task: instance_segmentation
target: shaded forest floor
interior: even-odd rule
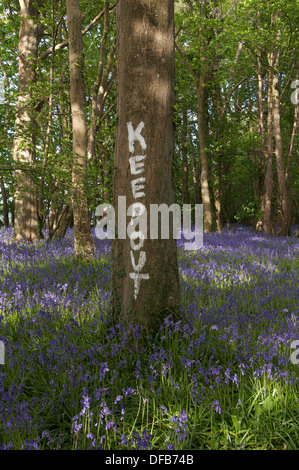
[[[197,252],[184,251],[182,243],[178,243],[179,263],[184,321],[179,322],[169,316],[155,338],[146,338],[136,326],[129,335],[120,324],[114,328],[109,325],[110,271],[111,242],[94,239],[96,246],[96,257],[92,264],[75,266],[73,262],[73,234],[70,230],[64,239],[47,244],[43,240],[34,245],[11,242],[12,230],[0,228],[0,339],[5,345],[5,364],[0,365],[0,449],[158,449],[299,449],[299,365],[291,361],[291,343],[299,338],[299,239],[292,237],[266,237],[240,225],[225,233],[204,235],[204,246]]]

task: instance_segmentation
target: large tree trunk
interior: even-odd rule
[[[24,238],[29,241],[33,241],[39,237],[39,227],[37,209],[37,189],[31,174],[34,168],[35,156],[35,124],[33,116],[32,94],[31,90],[36,79],[35,68],[36,59],[38,54],[39,33],[38,26],[38,13],[35,2],[31,0],[25,1],[19,0],[20,6],[20,15],[21,19],[19,37],[19,69],[18,96],[16,106],[15,132],[14,143],[13,156],[15,163],[24,165],[24,170],[18,169],[15,172],[14,213],[14,232],[16,240]]]
[[[174,146],[173,124],[172,120],[174,99],[174,5],[172,0],[122,0],[117,3],[118,92],[118,120],[114,167],[114,207],[116,215],[116,238],[113,244],[114,263],[113,268],[113,315],[125,322],[137,322],[143,324],[149,332],[160,324],[162,317],[175,310],[179,303],[179,287],[176,242],[172,237],[172,228],[170,227],[170,239],[150,239],[149,222],[146,229],[140,224],[131,237],[121,233],[122,228],[118,222],[118,196],[126,196],[126,207],[138,203],[141,210],[146,209],[149,221],[150,204],[165,204],[169,206],[174,203],[174,192],[172,184],[172,166]],[[139,236],[134,241],[134,233]]]
[[[79,0],[67,0],[66,2],[69,39],[70,82],[70,95],[72,118],[73,140],[73,157],[72,180],[72,199],[74,223],[74,243],[75,257],[83,256],[89,258],[92,253],[92,248],[91,229],[89,217],[86,190],[87,148],[87,130],[85,114],[85,102],[83,72],[83,46],[81,30],[81,13]]]

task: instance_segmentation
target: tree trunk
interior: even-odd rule
[[[3,221],[5,226],[8,227],[9,225],[9,214],[7,198],[7,194],[6,189],[4,183],[3,177],[1,175],[0,180],[1,189],[3,204]]]
[[[263,202],[262,203],[263,191],[263,174],[267,157],[266,140],[265,131],[263,99],[263,78],[262,69],[261,52],[259,51],[257,56],[258,84],[257,96],[258,100],[257,113],[257,131],[260,138],[260,146],[257,150],[256,166],[255,189],[255,197],[260,205],[259,208],[262,208]],[[256,231],[262,231],[263,221],[260,217],[256,223]],[[260,20],[260,12],[258,12],[258,20]],[[258,24],[260,28],[260,23],[258,23]]]
[[[216,121],[216,137],[218,145],[219,150],[218,150],[215,158],[217,167],[216,175],[213,176],[216,180],[216,185],[214,184],[214,200],[216,212],[216,225],[218,233],[222,233],[223,227],[223,202],[222,204],[223,196],[223,165],[222,163],[224,158],[223,152],[221,149],[221,136],[222,112],[223,106],[221,98],[221,90],[216,77],[214,78],[215,82],[214,87],[216,110],[215,108],[214,114]],[[219,69],[219,65],[218,60],[216,60],[213,67],[214,76]]]
[[[13,157],[16,164],[24,164],[24,170],[15,170],[14,216],[14,232],[16,240],[24,238],[29,241],[33,241],[39,237],[39,227],[37,209],[37,189],[31,174],[35,160],[35,125],[32,113],[32,94],[31,90],[36,79],[35,68],[36,60],[38,53],[39,34],[38,29],[38,12],[32,0],[25,1],[19,0],[20,6],[20,16],[21,18],[19,36],[19,69],[18,96],[16,106],[15,135],[14,140]]]
[[[45,178],[48,165],[49,154],[52,141],[52,130],[53,108],[53,93],[54,71],[55,47],[55,38],[58,31],[54,25],[55,14],[54,7],[54,3],[52,3],[52,19],[53,23],[52,30],[52,51],[50,69],[49,75],[50,91],[48,102],[48,118],[47,123],[45,144],[43,152],[43,158],[41,175],[39,183],[38,194],[38,198],[37,207],[40,232],[41,237],[43,237],[42,230],[47,218],[47,212],[45,208],[44,194]]]
[[[51,230],[49,225],[49,229],[47,241],[47,242],[51,240],[52,238],[61,239],[64,237],[67,229],[69,227],[72,216],[73,215],[72,208],[67,204],[62,211],[56,218],[55,222],[52,226]]]
[[[273,162],[273,112],[272,107],[273,103],[272,96],[273,67],[273,51],[268,56],[269,67],[268,78],[268,105],[267,128],[267,141],[266,162],[265,167],[266,169],[265,174],[264,193],[262,203],[263,221],[263,225],[266,235],[273,235],[273,230],[271,216],[272,197],[273,191],[273,168],[272,170]]]
[[[88,210],[86,190],[87,150],[87,129],[85,115],[85,100],[83,74],[83,46],[81,30],[81,13],[79,0],[66,0],[68,32],[69,36],[70,85],[70,94],[72,118],[73,140],[73,156],[72,179],[72,200],[74,223],[74,245],[75,257],[83,256],[89,258],[92,254],[92,248],[91,229]]]
[[[205,93],[206,80],[205,61],[203,55],[203,46],[201,46],[201,67],[199,83],[197,87],[198,114],[198,132],[200,149],[201,171],[201,188],[202,200],[204,215],[204,233],[210,233],[213,229],[213,216],[212,205],[210,197],[209,180],[209,160],[207,150],[206,131],[206,127],[205,110],[206,112]]]
[[[279,49],[276,48],[274,55],[273,66],[272,94],[273,108],[273,127],[275,146],[275,153],[277,170],[279,191],[282,216],[281,228],[280,229],[280,234],[284,236],[290,236],[291,222],[290,199],[290,193],[288,185],[288,181],[285,175],[283,157],[283,153],[280,118],[280,101],[278,87],[279,78],[278,77],[279,53]],[[279,30],[277,40],[279,41],[281,33]]]
[[[172,237],[171,226],[169,239],[150,239],[149,223],[145,228],[141,221],[129,238],[126,233],[121,233],[127,225],[126,218],[124,213],[125,224],[120,224],[118,217],[118,196],[126,196],[126,208],[134,204],[136,211],[129,220],[134,221],[138,208],[150,214],[150,204],[165,204],[169,206],[174,203],[174,192],[172,184],[172,165],[174,148],[173,115],[174,93],[174,3],[170,0],[123,0],[117,3],[118,97],[117,108],[118,120],[114,167],[114,206],[116,217],[116,238],[113,243],[114,264],[113,269],[113,306],[114,318],[120,318],[125,322],[137,322],[143,324],[148,331],[154,330],[161,322],[163,317],[174,311],[179,304],[179,287],[176,242]]]
[[[299,124],[299,93],[297,92],[296,98],[294,105],[295,105],[294,114],[294,118],[291,135],[289,143],[287,159],[286,172],[286,182],[288,188],[290,185],[290,175],[291,161],[294,149],[295,137],[298,130]],[[298,83],[299,77],[299,60],[297,63],[297,73],[296,78],[297,82],[295,83]],[[299,214],[298,205],[296,198],[293,203],[295,207],[296,209],[297,207],[297,215]]]
[[[183,116],[182,138],[182,154],[183,158],[182,158],[183,180],[183,204],[190,204],[189,195],[188,170],[188,162],[187,141],[187,113],[184,109]]]
[[[263,83],[264,79],[262,67],[262,52],[263,51],[259,50],[257,56],[257,63],[258,85],[258,111],[257,126],[258,134],[261,140],[261,146],[258,152],[257,169],[258,174],[258,178],[257,191],[259,199],[261,199],[262,193],[262,182],[263,172],[265,165],[266,145],[265,124],[264,120],[263,89]],[[258,12],[258,30],[260,30],[260,9]]]
[[[189,136],[189,140],[192,154],[192,171],[193,187],[194,205],[199,204],[200,204],[200,182],[198,165],[198,161],[196,157],[197,152],[192,141],[192,133],[190,127],[191,126],[188,126],[189,132],[188,131]]]
[[[97,76],[93,88],[92,100],[91,113],[91,123],[90,128],[88,133],[87,150],[87,158],[92,159],[94,155],[96,134],[98,113],[98,104],[99,96],[98,96],[100,88],[103,93],[103,88],[102,79],[104,71],[104,63],[106,52],[106,46],[107,38],[109,30],[109,1],[105,0],[105,7],[104,26],[101,43],[100,54],[100,58],[98,66]]]

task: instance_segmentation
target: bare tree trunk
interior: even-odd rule
[[[196,204],[200,204],[200,179],[199,175],[198,162],[196,156],[197,153],[194,147],[194,145],[192,141],[192,133],[190,127],[189,128],[189,139],[192,155],[192,171],[193,187],[194,201],[194,205]]]
[[[10,88],[9,81],[6,69],[2,61],[1,56],[0,59],[0,68],[3,74],[6,90],[7,97],[5,105],[5,117],[4,121],[5,125],[5,133],[7,133],[8,129],[9,110],[9,106]],[[8,227],[9,225],[9,215],[7,191],[5,187],[3,176],[1,174],[0,178],[0,182],[3,204],[3,219],[4,225]],[[9,144],[8,146],[11,151],[11,147]]]
[[[205,73],[206,75],[205,66],[205,62],[203,54],[203,46],[201,46],[201,66],[200,77],[197,89],[197,95],[198,109],[197,113],[198,117],[198,132],[200,149],[201,171],[201,191],[204,216],[204,232],[209,234],[213,229],[213,215],[209,184],[209,160],[207,151],[206,130],[206,124],[205,113],[206,109],[205,96],[205,88],[206,84]]]
[[[176,242],[172,237],[172,229],[170,225],[170,239],[150,239],[149,223],[145,229],[140,222],[131,237],[121,233],[122,229],[118,220],[118,196],[125,196],[127,208],[134,204],[133,208],[140,209],[140,213],[145,210],[150,214],[150,204],[165,204],[169,206],[174,203],[174,192],[172,184],[172,165],[174,148],[173,115],[174,93],[174,3],[170,0],[123,0],[117,3],[118,99],[117,108],[118,120],[114,167],[114,207],[116,215],[116,238],[113,244],[113,307],[114,317],[121,318],[125,322],[137,322],[143,324],[149,332],[153,330],[161,323],[163,316],[175,311],[179,303],[179,287]],[[135,220],[132,214],[131,223]]]
[[[257,119],[257,131],[260,138],[260,146],[257,150],[256,165],[257,175],[255,181],[255,196],[259,203],[261,208],[263,204],[262,200],[263,194],[263,173],[267,159],[266,139],[265,132],[264,112],[263,103],[263,78],[262,69],[261,52],[259,52],[257,58],[258,82],[258,91],[257,95],[258,99],[258,105],[257,110],[258,114]],[[258,218],[256,225],[256,230],[262,230],[263,222],[262,218]],[[259,16],[258,18],[260,19],[260,12],[258,12]]]
[[[3,206],[3,221],[5,226],[8,227],[9,225],[9,214],[7,198],[7,194],[6,189],[4,183],[3,177],[1,175],[0,179],[0,183],[2,196]]]
[[[58,214],[55,220],[55,224],[52,225],[52,229],[51,230],[49,226],[49,229],[47,241],[48,243],[52,238],[61,239],[65,236],[66,231],[70,224],[70,221],[73,215],[72,208],[67,204],[62,211],[58,217]]]
[[[272,92],[273,70],[273,51],[268,54],[269,69],[268,74],[268,100],[267,133],[267,145],[266,160],[265,169],[266,167],[265,176],[265,180],[264,193],[262,203],[263,221],[263,225],[266,235],[273,235],[273,230],[271,216],[272,197],[273,191],[273,168],[272,170],[273,162],[273,108]]]
[[[182,158],[183,180],[183,204],[189,204],[190,202],[189,193],[188,172],[188,162],[187,141],[187,113],[184,109],[183,116],[182,138],[182,154],[183,158]]]
[[[14,216],[14,232],[16,240],[24,238],[29,241],[33,241],[39,237],[39,222],[38,224],[36,185],[30,173],[30,169],[34,167],[35,157],[35,138],[34,119],[32,113],[32,94],[31,89],[36,79],[35,68],[35,64],[38,53],[39,34],[38,27],[38,12],[32,0],[19,0],[20,6],[20,15],[21,19],[19,37],[19,72],[18,95],[16,107],[15,133],[14,142],[13,156],[15,163],[22,164],[26,167],[24,171],[19,169],[15,171]]]
[[[221,199],[220,194],[220,190],[218,186],[214,191],[215,206],[216,212],[216,221],[217,231],[218,233],[222,233],[223,227],[222,216]]]
[[[92,254],[92,248],[91,229],[88,210],[86,190],[87,148],[87,129],[85,115],[85,102],[83,72],[83,46],[81,30],[81,13],[79,0],[66,0],[68,32],[69,32],[69,50],[70,72],[70,94],[72,117],[73,141],[73,157],[72,180],[72,199],[74,222],[74,243],[75,257],[83,256],[89,258]]]
[[[264,118],[263,97],[263,81],[262,58],[262,52],[263,51],[259,50],[257,56],[258,85],[258,118],[257,122],[258,128],[258,134],[261,139],[261,148],[258,154],[258,174],[259,180],[258,189],[259,197],[261,194],[261,175],[263,171],[265,160],[266,145],[265,126]],[[260,9],[258,12],[258,27],[260,31]]]
[[[54,69],[55,47],[55,38],[57,33],[60,26],[58,26],[56,32],[54,24],[55,16],[55,10],[54,3],[52,3],[52,19],[53,23],[52,30],[52,51],[50,69],[49,76],[50,92],[48,102],[48,118],[47,123],[45,144],[43,154],[43,159],[41,176],[39,184],[38,193],[38,201],[37,206],[39,223],[41,236],[42,236],[42,229],[46,221],[47,213],[44,206],[44,189],[45,177],[48,164],[48,160],[52,136],[51,135],[52,124],[53,110],[53,93]]]
[[[223,152],[221,149],[221,134],[222,112],[223,106],[221,98],[221,94],[220,85],[218,84],[216,78],[214,86],[215,100],[216,108],[214,114],[217,123],[216,126],[216,136],[218,144],[219,149],[216,156],[217,160],[217,173],[214,177],[216,180],[216,186],[214,189],[214,200],[216,212],[216,225],[218,233],[222,233],[223,227],[223,173]],[[217,58],[216,59],[213,68],[213,72],[215,75],[219,68],[219,64]]]
[[[103,85],[102,81],[104,70],[104,66],[106,51],[106,45],[109,27],[109,0],[105,0],[105,5],[104,26],[101,43],[100,54],[100,58],[98,68],[97,76],[94,84],[93,91],[92,101],[91,122],[90,128],[88,133],[87,154],[88,159],[92,158],[94,154],[96,133],[97,125],[98,111],[99,89],[101,94],[103,91]]]
[[[290,170],[292,154],[293,154],[295,137],[299,124],[299,97],[297,94],[297,99],[295,103],[294,118],[292,129],[291,138],[290,137],[288,152],[286,170],[286,181],[287,187],[289,187],[290,181]],[[299,61],[297,64],[297,72],[296,79],[298,82],[299,78]]]
[[[280,102],[278,86],[279,79],[278,78],[279,55],[280,51],[276,48],[274,53],[273,66],[272,94],[273,108],[273,126],[275,145],[275,153],[277,170],[279,191],[282,216],[280,234],[284,236],[290,236],[291,222],[290,199],[290,191],[288,185],[288,181],[285,176],[285,172],[283,158],[283,153],[280,118]],[[278,32],[277,39],[279,41],[281,33],[280,29]],[[276,14],[274,20],[276,23]]]

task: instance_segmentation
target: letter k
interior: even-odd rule
[[[142,135],[141,137],[141,132],[143,129],[145,124],[142,120],[134,131],[131,121],[127,123],[128,132],[129,144],[129,151],[133,154],[135,150],[134,143],[135,141],[139,141],[139,142],[143,151],[144,150],[148,147],[147,146],[144,139]]]

